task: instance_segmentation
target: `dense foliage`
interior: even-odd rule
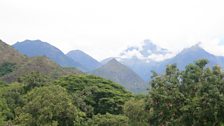
[[[147,104],[147,108],[150,112],[149,121],[151,125],[162,125],[166,126],[181,125],[186,126],[193,125],[197,126],[198,125],[215,126],[224,124],[224,116],[223,118],[224,110],[224,74],[219,66],[214,66],[212,69],[207,67],[206,68],[207,60],[199,60],[192,64],[188,65],[184,71],[179,71],[175,65],[170,65],[168,66],[164,75],[157,75],[155,72],[151,83],[152,87],[149,93]]]
[[[86,112],[87,112],[88,116],[92,117],[92,114],[104,114],[108,113],[115,114],[122,114],[123,112],[123,106],[127,100],[131,97],[131,93],[127,91],[121,86],[111,81],[103,79],[102,78],[90,75],[73,75],[65,77],[64,77],[54,82],[56,84],[66,88],[69,93],[72,94],[74,100],[76,105],[82,110]]]
[[[13,71],[16,67],[17,66],[13,63],[2,63],[4,64],[0,65],[0,77],[12,72],[13,72]]]
[[[138,95],[133,98],[132,98],[128,101],[126,103],[124,107],[124,113],[129,119],[129,125],[132,126],[146,126],[149,124],[147,123],[149,114],[145,109],[145,96],[143,95]]]
[[[88,75],[69,75],[55,80],[45,75],[34,72],[19,78],[17,82],[7,84],[1,81],[0,82],[0,126],[40,126],[125,126],[181,126],[199,126],[220,126],[224,124],[224,74],[219,66],[214,66],[212,69],[206,66],[208,60],[199,60],[192,64],[187,65],[185,70],[181,71],[174,65],[168,65],[164,74],[160,75],[154,72],[152,75],[151,87],[147,95],[133,95],[121,86],[111,81],[103,79],[99,77]]]
[[[42,125],[45,126],[54,125],[58,125],[69,126],[74,125],[74,122],[78,120],[81,113],[72,103],[72,99],[71,98],[67,93],[65,89],[59,86],[51,85],[49,86],[48,86],[37,88],[34,89],[24,96],[24,101],[26,104],[20,108],[17,108],[16,112],[17,116],[15,120],[20,124],[24,124],[28,126],[38,126]]]
[[[95,115],[92,120],[89,124],[89,125],[94,126],[128,126],[128,117],[120,115],[114,115],[106,113],[107,114],[102,115],[98,114],[100,115]]]
[[[6,84],[2,82],[0,84],[0,125],[10,125],[27,126],[58,126],[75,126],[73,125],[87,126],[91,125],[95,126],[108,124],[109,125],[127,125],[129,120],[124,114],[124,110],[123,110],[125,102],[131,98],[132,94],[125,89],[119,85],[111,81],[106,80],[98,77],[87,75],[72,75],[61,78],[57,80],[53,80],[44,75],[35,72],[28,75],[26,75],[18,79],[18,83]]]

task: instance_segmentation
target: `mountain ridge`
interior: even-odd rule
[[[85,71],[85,68],[80,64],[74,61],[65,55],[61,50],[54,46],[46,42],[44,42],[40,40],[26,40],[24,41],[15,43],[13,46],[16,49],[21,53],[28,56],[29,57],[41,56],[45,56],[52,60],[53,61],[64,67],[75,67],[83,71]]]
[[[97,60],[92,57],[84,52],[80,50],[74,50],[70,51],[65,55],[72,59],[76,62],[80,64],[86,68],[88,70],[86,71],[91,71],[100,67],[101,65],[101,63],[97,61]]]
[[[18,78],[23,76],[32,72],[39,72],[43,74],[48,75],[54,78],[55,78],[69,74],[74,74],[81,73],[80,71],[76,70],[67,70],[61,67],[57,64],[55,63],[51,60],[46,57],[35,57],[29,58],[26,56],[20,53],[15,49],[9,45],[2,41],[0,41],[0,57],[1,55],[0,65],[4,64],[13,63],[13,70],[8,73],[1,76],[0,75],[0,80],[2,80],[8,82],[12,82],[17,80]]]
[[[146,84],[136,73],[126,66],[122,64],[115,59],[111,59],[107,64],[105,64],[99,68],[91,72],[91,74],[93,74],[107,79],[111,80],[120,84],[129,90],[133,92],[141,92],[146,90],[147,89],[147,85]]]

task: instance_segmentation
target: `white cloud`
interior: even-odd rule
[[[207,51],[215,55],[220,56],[224,56],[224,45],[220,44],[222,42],[222,38],[220,37],[221,38],[216,38],[206,41],[202,42],[201,46]]]
[[[99,60],[107,57],[120,55],[118,54],[129,45],[133,45],[141,41],[141,40],[149,38],[157,44],[172,51],[178,51],[185,47],[188,47],[199,41],[205,41],[206,48],[207,48],[216,53],[220,50],[219,53],[222,53],[221,48],[206,41],[224,36],[224,15],[223,0],[110,0],[112,1],[104,0],[17,0],[0,0],[0,14],[1,18],[0,23],[0,38],[11,44],[26,39],[40,39],[51,43],[66,52],[73,49],[81,49]]]
[[[156,61],[163,61],[163,60],[171,58],[175,56],[177,54],[175,53],[169,53],[165,55],[157,54],[153,54],[148,57],[148,59]]]
[[[121,54],[121,58],[125,58],[123,59],[127,58],[131,58],[134,57],[138,58],[142,60],[145,60],[145,58],[139,51],[135,49],[135,50],[125,52],[122,56]]]

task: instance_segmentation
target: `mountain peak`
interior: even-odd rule
[[[66,55],[74,61],[79,63],[86,68],[87,71],[91,71],[95,69],[96,69],[102,65],[96,60],[92,57],[84,52],[80,50],[73,50],[69,52],[66,54]]]
[[[209,53],[205,51],[201,46],[201,42],[198,42],[198,43],[188,48],[183,49],[180,54],[183,53],[197,53],[195,52],[202,53]]]
[[[136,92],[140,92],[145,90],[146,88],[145,82],[132,70],[128,67],[117,61],[117,60],[113,58],[109,62],[97,69],[93,71],[92,70],[92,74],[108,79],[118,83],[122,85],[131,91]]]
[[[15,43],[46,43],[48,42],[44,42],[38,39],[34,40],[27,39],[21,42],[18,41],[18,42]]]
[[[114,58],[112,59],[107,63],[110,64],[118,64],[119,62]]]
[[[195,45],[191,46],[191,48],[198,49],[202,49],[201,44],[201,42],[196,43]]]
[[[79,50],[72,50],[67,53],[85,53],[83,51]]]
[[[27,55],[29,57],[41,56],[45,56],[52,60],[53,61],[64,67],[76,67],[80,69],[81,70],[85,70],[85,68],[80,64],[76,62],[75,62],[64,54],[61,50],[54,46],[46,42],[44,42],[40,40],[24,40],[26,41],[18,42],[12,46],[14,47],[14,48],[23,54]]]

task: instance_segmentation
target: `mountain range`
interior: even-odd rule
[[[39,40],[32,40],[34,41],[28,40],[26,40],[22,42],[18,42],[13,45],[13,47],[21,53],[29,57],[41,56],[45,56],[52,60],[53,61],[64,67],[75,67],[83,71],[85,71],[85,69],[80,63],[76,62],[68,57],[59,49],[53,46],[46,42],[43,42]]]
[[[82,72],[76,69],[68,69],[70,70],[61,67],[57,64],[50,60],[46,57],[42,56],[43,57],[34,57],[30,58],[20,53],[15,49],[9,45],[4,42],[0,40],[0,58],[1,56],[0,64],[0,68],[4,67],[5,65],[9,65],[4,70],[8,72],[5,74],[1,74],[0,79],[1,80],[8,82],[12,82],[23,76],[32,72],[38,72],[43,74],[48,75],[53,78],[56,78],[63,75],[74,74],[81,74]]]
[[[140,92],[146,90],[149,86],[146,84],[150,81],[151,71],[154,71],[159,73],[163,73],[165,69],[167,64],[177,64],[177,68],[184,69],[186,65],[192,63],[196,60],[204,58],[209,60],[208,66],[212,66],[217,64],[224,68],[224,57],[214,55],[201,48],[199,44],[186,48],[176,55],[167,49],[160,47],[149,40],[144,40],[140,46],[131,46],[121,52],[119,56],[115,57],[110,57],[100,62],[84,52],[80,50],[74,50],[69,52],[65,55],[62,51],[50,44],[39,40],[24,40],[26,41],[14,43],[13,47],[21,53],[28,56],[28,57],[45,56],[56,63],[63,67],[73,67],[78,69],[85,73],[92,74],[111,80],[118,83],[122,85],[128,89],[134,92]],[[21,61],[23,58],[20,58]]]

